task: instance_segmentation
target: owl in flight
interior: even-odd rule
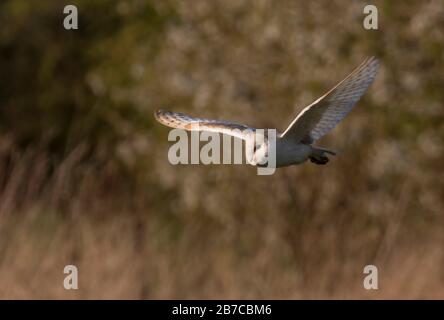
[[[345,78],[329,91],[300,112],[284,132],[277,135],[276,140],[276,167],[282,167],[302,163],[309,159],[315,164],[324,165],[329,161],[327,154],[336,155],[333,151],[312,145],[313,143],[329,132],[347,115],[375,79],[379,65],[379,61],[373,57],[368,58]],[[197,118],[180,113],[159,110],[155,112],[156,120],[167,126],[191,131],[193,130],[215,132],[234,136],[248,142],[254,139],[255,129],[242,124],[229,121]],[[255,144],[251,164],[260,166],[267,155],[270,147],[266,138],[259,144]]]

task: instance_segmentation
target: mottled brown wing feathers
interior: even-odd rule
[[[157,121],[169,127],[174,128],[182,129],[190,131],[208,131],[231,135],[245,140],[254,130],[254,129],[247,126],[229,121],[200,118],[190,116],[183,113],[167,111],[165,110],[159,110],[155,112],[155,117]]]

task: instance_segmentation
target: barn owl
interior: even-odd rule
[[[379,65],[379,61],[373,57],[367,59],[344,79],[322,96],[302,110],[294,119],[283,133],[278,133],[275,141],[276,167],[281,167],[300,164],[309,159],[315,164],[324,165],[329,161],[328,155],[335,155],[335,152],[314,145],[315,142],[333,129],[351,110],[375,79]],[[191,131],[206,131],[220,133],[233,136],[249,142],[253,139],[257,129],[241,124],[229,121],[198,118],[181,113],[159,110],[154,113],[157,121],[169,127],[183,129]],[[259,143],[253,142],[254,147],[253,154],[250,164],[259,166],[263,165],[271,148],[269,141],[266,137]]]

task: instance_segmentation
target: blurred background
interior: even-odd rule
[[[365,1],[217,0],[114,1],[102,0],[38,1],[2,0],[0,10],[0,298],[98,299],[221,298],[277,299],[444,298],[444,3],[440,0],[391,2],[371,1],[379,9],[379,30],[364,30],[363,25]],[[255,168],[248,165],[171,165],[168,161],[168,129],[154,121],[153,111],[162,108],[210,118],[229,119],[257,127],[285,129],[298,112],[342,79],[371,54],[381,59],[381,68],[373,85],[346,120],[318,143],[341,152],[324,167],[310,163],[279,169],[273,176],[258,176]],[[63,28],[63,7],[69,3],[79,7],[79,30],[68,31]],[[371,263],[379,268],[379,290],[368,291],[363,288],[363,267]],[[63,289],[63,268],[70,263],[79,268],[79,291]]]

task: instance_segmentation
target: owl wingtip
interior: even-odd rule
[[[162,115],[166,113],[167,112],[163,109],[159,109],[155,111],[154,114],[155,118],[157,119]]]
[[[367,62],[373,64],[379,65],[380,61],[377,57],[372,55],[373,56],[369,56],[367,59]]]

